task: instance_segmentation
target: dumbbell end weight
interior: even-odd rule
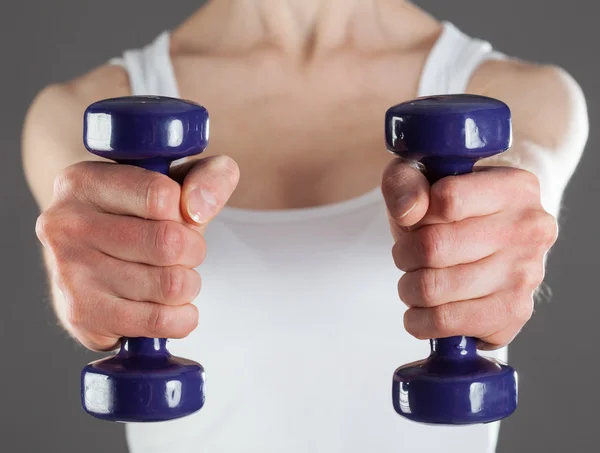
[[[509,417],[517,408],[517,374],[513,368],[497,360],[478,355],[474,346],[474,339],[467,337],[454,337],[437,340],[432,340],[432,353],[427,359],[400,367],[394,372],[392,388],[393,405],[397,413],[412,421],[429,424],[456,425],[467,425],[493,422]],[[444,344],[453,344],[454,351],[437,352],[440,341]]]
[[[139,338],[123,338],[119,352],[114,356],[95,361],[86,366],[81,373],[81,402],[85,411],[96,418],[116,422],[150,422],[171,420],[189,415],[201,409],[205,401],[205,375],[203,367],[194,361],[172,356],[167,349],[167,339]],[[167,174],[172,161],[203,152],[208,145],[209,119],[205,108],[195,103],[174,98],[151,96],[130,96],[100,101],[89,106],[84,113],[84,145],[91,153],[124,164],[132,165]]]
[[[87,413],[99,419],[117,422],[145,422],[164,421],[184,417],[201,409],[205,401],[204,389],[205,375],[203,367],[194,361],[172,356],[166,349],[166,339],[147,339],[143,342],[138,339],[124,339],[117,355],[93,362],[84,368],[81,375],[81,394],[82,406]],[[142,346],[153,345],[151,351],[134,350],[142,342]]]
[[[393,405],[397,413],[410,420],[426,424],[463,425],[495,422],[508,417],[516,410],[518,398],[518,377],[514,369],[501,361],[480,356],[477,352],[477,339],[469,337],[458,336],[431,340],[431,353],[427,359],[399,367],[393,375],[392,394]],[[422,164],[431,184],[446,176],[470,173],[478,160],[504,152],[509,148],[512,140],[511,115],[507,105],[498,100],[476,95],[446,95],[421,98],[392,107],[386,113],[386,142],[388,150],[396,155]]]

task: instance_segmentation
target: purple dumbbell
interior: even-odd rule
[[[477,339],[463,336],[431,340],[431,354],[427,359],[400,367],[394,373],[392,390],[393,404],[397,413],[411,420],[423,423],[450,425],[488,423],[508,417],[516,410],[518,397],[517,374],[513,368],[496,360],[485,358],[477,354]],[[392,107],[387,111],[385,121],[387,147],[393,154],[423,163],[427,177],[432,184],[443,177],[471,172],[477,160],[504,152],[510,147],[512,138],[511,114],[507,105],[495,99],[472,95],[447,95],[421,98]]]
[[[205,399],[204,390],[205,378],[203,366],[195,362],[172,356],[166,348],[167,339],[136,338],[123,338],[119,352],[115,356],[92,362],[83,369],[81,377],[81,399],[84,410],[92,416],[105,420],[123,422],[142,422],[163,421],[182,417],[197,411],[203,406]],[[130,96],[99,101],[89,106],[84,114],[84,146],[93,154],[116,161],[121,164],[127,164],[166,174],[172,161],[203,152],[208,145],[209,127],[209,117],[206,108],[191,102],[172,98],[144,96]]]

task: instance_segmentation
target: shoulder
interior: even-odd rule
[[[575,79],[563,68],[552,65],[540,65],[513,59],[487,61],[476,71],[469,85],[470,92],[500,99],[512,109],[514,132],[523,140],[530,141],[543,148],[557,151],[569,149],[573,152],[573,147],[583,149],[587,140],[589,129],[586,100],[583,91]]]
[[[82,124],[84,111],[88,105],[100,99],[128,95],[130,92],[127,72],[121,67],[113,65],[104,65],[70,81],[50,85],[39,91],[32,101],[25,115],[22,131],[21,149],[24,172],[38,201],[47,201],[48,194],[52,192],[52,179],[66,167],[91,157],[85,150],[82,141]]]
[[[102,98],[125,95],[129,93],[129,83],[127,74],[122,67],[114,65],[103,65],[81,76],[65,82],[48,85],[38,92],[30,104],[26,117],[26,124],[40,128],[45,124],[49,125],[58,122],[66,123],[76,115],[83,112],[86,106]]]

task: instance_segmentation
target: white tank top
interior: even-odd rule
[[[352,200],[312,208],[269,211],[258,211],[226,207],[205,232],[209,252],[200,269],[204,287],[196,302],[200,312],[200,327],[186,339],[169,342],[172,353],[199,361],[205,367],[207,379],[207,402],[199,413],[171,422],[127,425],[126,432],[131,453],[491,453],[495,450],[499,424],[464,427],[428,426],[407,421],[396,414],[391,401],[392,372],[399,366],[428,356],[429,343],[411,338],[403,328],[404,307],[397,295],[397,282],[402,273],[395,268],[391,255],[392,240],[381,190],[377,188]],[[444,23],[444,30],[430,54],[421,77],[418,96],[464,92],[474,70],[485,60],[503,57],[486,42],[470,38],[449,23]],[[125,51],[123,58],[110,60],[128,70],[133,94],[180,97],[169,53],[169,32],[165,32],[143,49]],[[487,354],[506,360],[506,349]]]

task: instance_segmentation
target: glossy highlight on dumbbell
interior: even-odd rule
[[[477,339],[463,336],[430,340],[431,352],[427,359],[399,367],[393,375],[392,394],[393,404],[397,413],[415,422],[431,424],[458,425],[494,422],[508,417],[516,410],[518,399],[517,374],[513,368],[497,360],[480,356],[477,352]],[[504,152],[510,147],[512,139],[511,113],[509,107],[499,100],[477,95],[444,95],[425,97],[394,106],[386,112],[385,121],[386,144],[389,151],[401,157],[421,163],[431,184],[446,176],[470,173],[478,160]]]
[[[183,417],[201,409],[205,401],[205,375],[203,367],[194,361],[172,356],[167,349],[167,339],[139,338],[123,338],[117,355],[90,363],[83,370],[81,376],[81,399],[84,410],[93,417],[116,422],[145,422],[164,421]],[[90,105],[85,111],[83,139],[85,147],[93,154],[124,164],[131,165],[166,174],[172,161],[201,153],[207,148],[209,136],[209,116],[205,108],[193,102],[166,97],[148,96],[130,96],[103,100]]]

